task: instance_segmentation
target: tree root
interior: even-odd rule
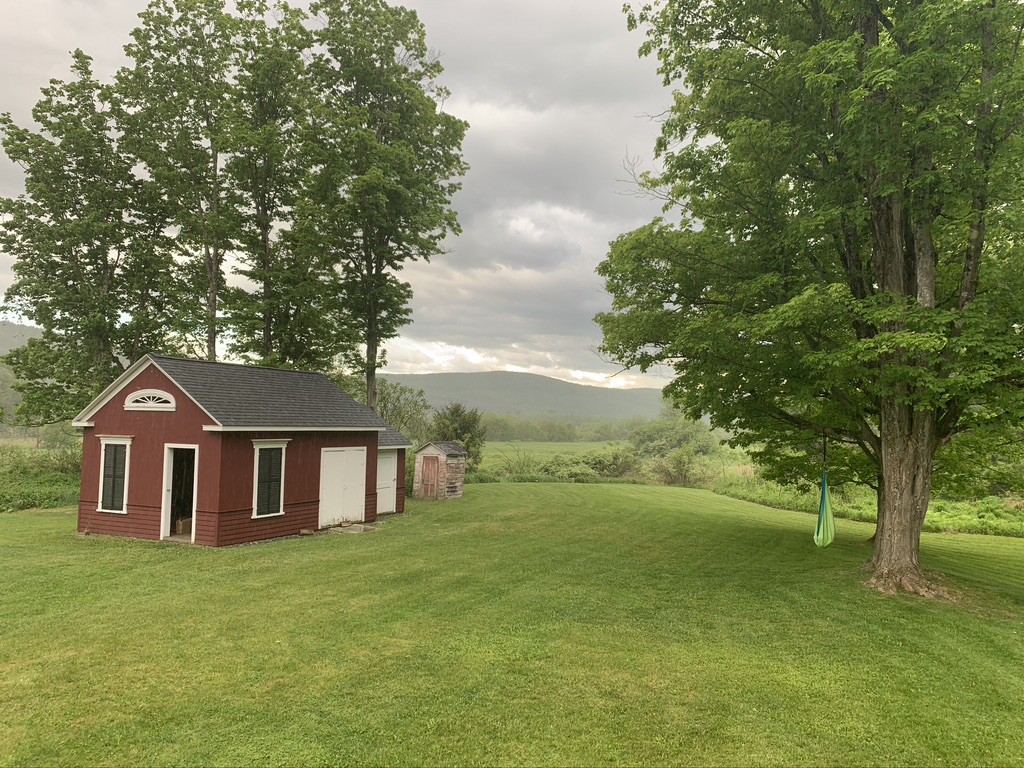
[[[901,594],[908,594],[950,603],[959,603],[964,598],[962,594],[941,584],[941,577],[936,574],[926,574],[922,571],[906,570],[895,571],[891,570],[875,570],[869,562],[861,569],[872,573],[871,577],[863,584],[869,588],[890,596]]]

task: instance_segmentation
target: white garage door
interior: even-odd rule
[[[396,508],[397,486],[397,450],[386,450],[378,452],[377,486],[377,514],[386,514],[395,512]]]
[[[322,448],[321,459],[319,525],[323,527],[337,524],[346,521],[364,521],[365,508],[366,448]]]

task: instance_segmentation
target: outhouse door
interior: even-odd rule
[[[423,474],[422,485],[422,493],[425,498],[434,499],[438,497],[437,489],[438,485],[439,465],[439,457],[430,455],[424,455],[422,461],[422,470]]]
[[[349,448],[326,448],[321,451],[319,527],[326,527],[348,521],[355,522],[364,521],[365,509],[366,447],[351,447]]]

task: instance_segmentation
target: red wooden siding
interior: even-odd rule
[[[163,475],[166,443],[199,445],[195,543],[212,546],[224,546],[296,534],[319,526],[320,451],[325,447],[366,447],[366,485],[365,520],[376,520],[377,432],[205,432],[202,427],[215,422],[154,366],[148,367],[121,390],[93,416],[94,427],[84,429],[82,478],[78,531],[159,540],[163,494]],[[289,440],[285,452],[284,515],[253,519],[254,439]],[[101,448],[99,435],[131,437],[126,514],[97,512]],[[124,411],[125,398],[142,389],[160,389],[175,396],[176,411]],[[404,510],[404,494],[400,486],[396,503]],[[404,479],[404,458],[400,456],[399,477]]]
[[[337,447],[366,447],[366,521],[376,520],[377,433],[364,432],[222,432],[222,457],[220,481],[220,523],[216,545],[223,546],[296,534],[305,529],[317,529],[319,522],[320,456],[322,448]],[[284,498],[285,515],[253,519],[254,439],[289,440],[285,453]]]
[[[154,366],[150,366],[141,372],[93,416],[94,427],[83,429],[83,465],[78,526],[79,532],[128,536],[149,539],[160,539],[160,520],[163,493],[164,443],[199,444],[197,543],[214,544],[211,517],[217,510],[216,477],[219,471],[219,449],[217,436],[203,431],[202,426],[214,422]],[[97,512],[101,448],[99,436],[132,436],[128,481],[127,514]],[[123,405],[129,394],[144,389],[158,389],[171,393],[176,399],[176,410],[172,412],[144,411],[125,411]]]

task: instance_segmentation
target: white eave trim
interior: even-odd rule
[[[212,432],[384,432],[387,427],[382,427],[320,426],[305,427],[291,426],[224,426],[216,423],[216,425],[203,425],[203,431]]]
[[[410,443],[395,445],[378,445],[378,450],[380,451],[389,450],[410,449],[414,446],[411,442]]]

